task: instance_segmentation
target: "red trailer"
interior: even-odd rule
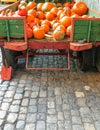
[[[24,16],[20,17],[5,16],[5,17],[0,16],[0,44],[4,50],[4,54],[2,51],[3,65],[7,67],[11,66],[15,70],[18,59],[24,57],[26,62],[26,70],[43,70],[41,69],[48,70],[70,70],[70,59],[71,57],[77,59],[77,61],[80,65],[81,70],[86,71],[92,66],[96,66],[99,71],[100,65],[100,52],[99,54],[100,48],[100,13],[94,10],[88,9],[88,13],[96,17],[88,18],[73,18],[72,21],[72,29],[71,36],[69,37],[65,37],[65,39],[60,41],[56,41],[52,38],[51,37],[49,38],[47,34],[45,38],[41,40],[37,40],[33,38],[29,39],[27,37],[26,23],[26,19]],[[34,56],[35,55],[64,55],[68,57],[67,63],[65,68],[56,68],[58,67],[52,68],[46,68],[48,67],[42,68],[38,67],[34,68],[28,66],[29,58],[30,57]],[[40,49],[57,50],[57,52],[46,52],[46,51],[42,53],[37,51]],[[17,3],[11,4],[9,8],[16,10],[19,4],[19,2],[15,2]],[[5,56],[6,58],[6,63],[5,60]],[[4,80],[4,77],[1,78]],[[72,54],[75,53],[76,55]]]

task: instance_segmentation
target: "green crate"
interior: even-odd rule
[[[100,41],[100,18],[86,19],[78,18],[80,19],[77,19],[73,20],[74,27],[73,32],[73,41],[86,40],[84,41],[91,42],[96,42]]]
[[[4,20],[0,20],[0,29],[1,27],[0,32],[0,36],[8,37],[7,38],[7,40],[10,41],[10,38],[24,38],[24,20],[22,19],[15,20],[17,19],[10,20],[6,20],[2,19]]]

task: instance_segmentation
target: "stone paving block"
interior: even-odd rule
[[[17,99],[22,99],[23,95],[21,94],[15,94],[14,99],[19,100]]]
[[[16,89],[16,93],[23,93],[24,92],[24,88],[23,87],[19,87]]]
[[[20,106],[18,105],[11,105],[9,109],[10,112],[19,112]]]
[[[23,130],[25,126],[25,121],[21,120],[19,120],[16,125],[16,129],[19,130]]]
[[[6,111],[7,110],[9,109],[10,103],[2,103],[1,105],[1,109]]]
[[[96,130],[100,130],[100,121],[96,121],[95,124],[95,126]]]
[[[73,130],[84,130],[84,127],[81,125],[74,125],[72,126]],[[88,130],[90,130],[89,128]]]
[[[45,127],[45,121],[37,121],[36,128],[36,130],[46,130]]]
[[[21,104],[21,100],[13,100],[12,105],[20,105]]]
[[[48,102],[48,108],[53,109],[51,108],[55,108],[55,102]]]
[[[6,115],[6,111],[0,110],[0,119],[4,119]]]
[[[37,103],[37,99],[31,98],[29,102],[29,105],[36,105]]]
[[[30,99],[26,98],[22,100],[21,106],[28,106],[29,100]]]
[[[47,123],[47,130],[57,130],[57,124],[52,123],[52,125],[49,123]]]
[[[1,127],[4,121],[3,119],[0,119],[0,125]]]
[[[30,96],[31,91],[27,90],[25,91],[24,92],[24,97],[26,98]]]
[[[4,129],[5,130],[15,130],[15,125],[13,124],[5,124]]]
[[[7,122],[12,123],[13,123],[17,120],[18,114],[14,113],[9,113],[7,117]]]
[[[57,123],[57,115],[47,115],[47,123],[55,123],[53,124]]]
[[[33,113],[29,113],[27,116],[26,121],[29,123],[35,123],[36,121],[36,113],[32,114]]]
[[[94,124],[88,123],[84,123],[84,126],[85,130],[96,130]]]
[[[38,105],[38,112],[46,112],[47,108],[46,105]]]
[[[6,93],[4,91],[0,91],[0,97],[4,97],[2,96]]]
[[[28,106],[28,112],[31,113],[36,113],[37,111],[37,106],[31,105],[32,106]]]
[[[63,121],[64,120],[64,116],[63,112],[58,112],[58,121]]]
[[[48,114],[52,114],[50,115],[55,114],[56,114],[56,109],[48,109]]]
[[[27,124],[26,123],[25,130],[35,130],[35,124],[31,123]]]
[[[19,120],[25,120],[27,115],[25,114],[21,114],[23,113],[19,114],[18,119]]]
[[[72,126],[70,118],[69,120],[65,120],[64,126],[65,128],[65,130],[72,130]]]
[[[64,130],[64,121],[59,121],[57,122],[58,126],[58,130]]]
[[[72,116],[72,124],[81,125],[82,123],[81,117],[77,116]]]
[[[37,98],[39,93],[37,92],[32,92],[31,94],[31,98]]]
[[[45,98],[39,98],[38,100],[38,104],[46,104],[47,103],[47,99]]]
[[[29,108],[26,107],[20,107],[20,112],[18,112],[22,114],[23,113],[27,114],[25,113],[27,113],[27,109]]]

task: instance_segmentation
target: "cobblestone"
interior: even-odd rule
[[[0,130],[100,130],[100,79],[100,75],[98,72],[92,73],[94,72],[88,72],[86,73],[73,71],[68,74],[68,71],[19,71],[19,70],[15,72],[14,77],[10,80],[12,81],[2,81],[2,83],[0,79]],[[51,57],[48,61],[49,65],[51,60],[52,61],[53,61]],[[37,60],[36,64],[39,62]],[[54,57],[55,63],[56,61]],[[69,74],[69,79],[68,77]]]
[[[5,130],[14,130],[15,129],[15,125],[13,124],[5,124],[4,129]]]
[[[17,119],[18,114],[14,113],[9,113],[7,117],[7,122],[12,123],[14,123]]]

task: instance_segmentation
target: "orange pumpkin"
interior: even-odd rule
[[[35,17],[31,14],[28,14],[26,18],[27,23],[32,22],[33,22]]]
[[[60,25],[62,25],[58,22],[54,23],[52,26],[53,31],[54,30]]]
[[[50,28],[51,26],[51,24],[49,20],[46,19],[41,21],[41,25],[43,24],[47,24]]]
[[[45,33],[43,28],[39,26],[35,26],[33,29],[33,35],[35,39],[40,39],[44,38]]]
[[[31,1],[26,5],[26,10],[29,10],[34,8],[34,6],[35,8],[37,4],[35,3],[37,2]]]
[[[40,25],[41,22],[40,21],[38,18],[35,18],[34,21],[34,23]]]
[[[36,14],[37,18],[39,18],[41,20],[45,19],[45,15],[42,11],[38,11]]]
[[[32,38],[33,37],[33,33],[32,29],[28,26],[27,27],[27,38]]]
[[[53,7],[51,10],[52,13],[57,14],[58,10],[58,8],[57,7]]]
[[[50,28],[49,27],[48,25],[44,24],[42,24],[41,27],[43,28],[45,33],[48,33]]]
[[[28,11],[28,14],[32,14],[35,18],[36,16],[36,10],[34,9],[32,9]]]
[[[45,2],[42,7],[42,11],[45,12],[47,12],[51,10],[55,5],[53,3],[49,2]]]
[[[72,25],[71,25],[67,27],[66,30],[66,35],[69,36],[71,35],[72,27]]]
[[[77,2],[73,5],[72,10],[73,12],[81,16],[87,13],[88,9],[88,8],[85,2],[81,1],[80,1],[78,2]]]
[[[49,12],[46,13],[46,19],[50,21],[51,21],[55,18],[55,14],[49,11]]]
[[[38,11],[42,11],[42,9],[43,3],[38,3],[36,9]]]
[[[65,35],[64,31],[60,29],[55,29],[53,32],[53,38],[56,40],[63,40]]]
[[[70,24],[71,26],[71,17],[67,16],[64,16],[64,17],[60,19],[60,22],[63,26],[68,27]]]
[[[66,28],[62,25],[58,25],[56,29],[59,30],[65,31],[63,32],[65,33],[66,32]]]

